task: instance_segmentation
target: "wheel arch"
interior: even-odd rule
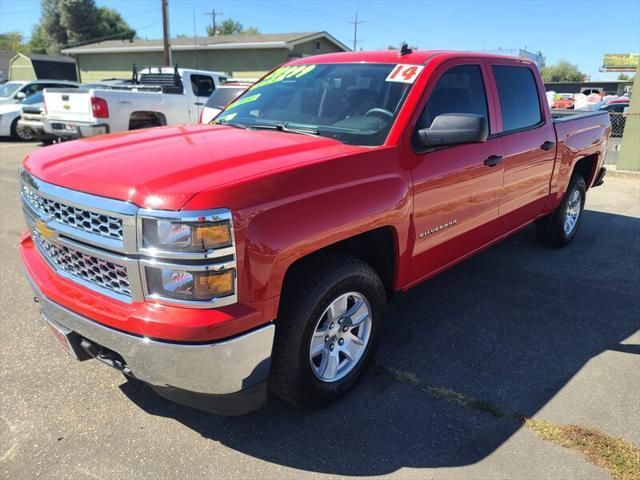
[[[140,110],[138,111],[133,111],[129,116],[129,122],[128,129],[131,130],[155,126],[163,126],[167,125],[166,117],[162,112]]]

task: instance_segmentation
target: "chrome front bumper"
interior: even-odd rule
[[[246,390],[250,390],[259,385],[265,385],[268,376],[275,329],[273,323],[231,339],[214,343],[202,344],[173,343],[135,336],[106,327],[57,304],[45,297],[27,274],[45,318],[74,332],[92,342],[119,354],[124,360],[128,371],[136,378],[159,390],[186,392],[208,397],[213,396],[233,396]],[[254,404],[247,412],[258,407]],[[216,413],[228,413],[212,409]],[[230,414],[246,413],[234,411]]]

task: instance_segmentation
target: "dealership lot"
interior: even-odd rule
[[[609,478],[605,471],[586,461],[580,454],[541,440],[515,417],[522,416],[587,427],[640,444],[640,339],[638,320],[640,316],[640,177],[615,176],[589,194],[583,228],[570,248],[552,251],[538,245],[530,228],[403,295],[403,301],[391,302],[388,328],[376,367],[353,393],[334,406],[318,411],[298,411],[274,401],[258,413],[238,418],[216,417],[157,398],[149,389],[94,361],[80,366],[63,353],[40,320],[15,249],[23,226],[18,198],[18,163],[36,144],[0,143],[0,207],[4,228],[0,233],[2,262],[0,343],[1,407],[0,471],[5,478],[51,477],[56,478],[187,478],[201,476],[224,478],[296,478],[312,472],[317,476],[384,475],[401,478]]]

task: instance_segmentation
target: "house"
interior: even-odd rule
[[[10,61],[8,78],[11,80],[25,80],[48,79],[78,81],[78,77],[75,60],[67,56],[54,56],[39,54],[27,54],[17,53]]]
[[[254,78],[291,59],[317,54],[349,51],[348,47],[326,32],[307,32],[300,33],[219,35],[214,37],[176,38],[171,40],[172,62],[180,67],[219,71],[240,78]],[[75,58],[83,82],[95,81],[112,78],[130,79],[133,63],[139,68],[162,65],[163,57],[163,39],[154,40],[134,39],[132,40],[111,40],[65,49],[61,52]]]

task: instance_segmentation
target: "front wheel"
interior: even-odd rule
[[[276,324],[276,335],[270,381],[270,389],[283,400],[300,407],[318,407],[331,403],[349,391],[356,383],[372,359],[382,328],[386,307],[386,294],[381,279],[371,266],[361,260],[345,255],[321,256],[309,262],[295,272],[287,284],[291,286],[291,291],[284,292],[280,315]]]
[[[586,184],[582,176],[575,174],[571,179],[564,197],[560,204],[554,212],[548,216],[541,219],[536,222],[536,232],[539,240],[544,244],[555,247],[563,247],[567,245],[572,241],[576,234],[582,219],[586,195]]]

